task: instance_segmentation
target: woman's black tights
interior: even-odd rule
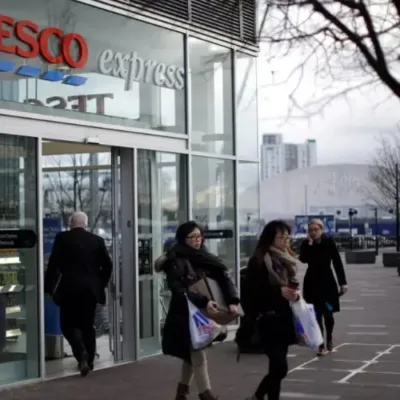
[[[280,396],[282,380],[287,376],[288,370],[287,353],[288,355],[288,346],[286,345],[275,344],[270,346],[266,349],[266,353],[269,359],[269,372],[261,381],[255,393],[256,400],[264,400],[266,395],[268,400],[279,400]]]
[[[323,337],[324,335],[324,328],[325,326],[326,333],[326,337],[327,343],[328,343],[332,342],[333,338],[333,333],[334,323],[335,323],[332,311],[329,310],[327,306],[314,306],[315,311],[318,324],[319,324]]]

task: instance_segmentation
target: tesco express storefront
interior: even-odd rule
[[[107,360],[112,364],[123,361],[130,361],[160,352],[161,323],[165,317],[164,286],[151,267],[153,260],[162,253],[167,230],[190,218],[202,221],[210,228],[229,233],[209,244],[211,250],[225,260],[235,278],[239,273],[239,260],[248,256],[241,247],[239,233],[242,224],[249,233],[252,216],[259,215],[258,198],[241,211],[237,194],[258,181],[257,83],[254,53],[199,33],[188,36],[187,29],[170,30],[171,24],[133,13],[92,0],[1,0],[0,17],[0,229],[26,229],[37,233],[37,244],[20,250],[0,248],[0,386],[49,377],[45,345],[45,298],[42,289],[46,255],[49,243],[44,239],[49,232],[42,221],[50,214],[65,221],[72,210],[79,208],[88,213],[94,232],[103,231],[109,240],[115,268],[107,306],[109,328],[98,341],[99,353],[104,348],[108,355],[101,354],[100,362]],[[75,176],[92,177],[91,183],[77,191]],[[239,91],[242,107],[236,104],[235,97]]]

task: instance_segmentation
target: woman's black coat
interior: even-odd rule
[[[167,283],[172,295],[163,331],[162,344],[162,350],[164,354],[176,357],[184,360],[190,363],[190,354],[192,349],[191,342],[189,324],[189,315],[186,295],[194,305],[200,309],[205,308],[208,302],[208,298],[198,293],[189,292],[188,289],[191,285],[197,282],[201,277],[200,271],[195,271],[190,265],[188,260],[174,257],[172,253],[168,253],[156,262],[156,270],[163,271],[166,275]],[[208,277],[216,280],[219,284],[228,304],[239,304],[239,296],[235,284],[229,276],[228,270],[207,268],[205,267],[203,271]]]
[[[304,240],[301,245],[299,259],[302,263],[307,263],[308,267],[304,278],[303,291],[303,295],[306,302],[313,304],[317,307],[328,307],[334,312],[340,311],[339,290],[338,285],[341,286],[347,285],[346,277],[342,261],[336,245],[332,238],[323,235],[319,243],[314,242],[311,246],[308,240]],[[336,281],[330,264],[333,264],[337,279]]]
[[[271,285],[269,278],[269,274],[264,262],[260,262],[256,257],[251,257],[249,261],[246,273],[245,288],[242,288],[242,303],[246,316],[251,316],[255,319],[259,317],[260,339],[263,343],[264,347],[279,345],[287,346],[297,343],[293,314],[289,302],[282,295],[280,286]],[[273,264],[280,262],[272,257]]]

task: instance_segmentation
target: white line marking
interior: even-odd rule
[[[382,297],[386,296],[386,293],[369,293],[367,294],[360,294],[360,296],[367,297]]]
[[[356,328],[384,328],[387,326],[385,325],[371,325],[355,324],[350,324],[349,327]]]
[[[332,361],[336,362],[340,362],[357,363],[364,363],[369,361],[367,360],[358,360],[342,359],[338,359],[332,358]]]
[[[298,356],[295,354],[288,354],[287,357],[289,358],[293,358]]]
[[[320,371],[320,370],[332,372],[342,372],[349,373],[355,370],[356,369],[345,369],[331,368],[327,368],[325,369],[319,368],[303,367],[299,370],[308,371]]]
[[[355,302],[358,300],[352,299],[342,299],[340,300],[342,303],[346,303]]]
[[[373,284],[369,282],[365,281],[365,282],[358,281],[359,285],[357,286],[364,288],[378,288],[382,286],[379,284]]]
[[[388,335],[388,332],[349,332],[346,334],[351,335],[370,335],[368,336],[375,335]]]
[[[350,382],[352,383],[345,383],[350,386],[365,387],[384,388],[399,388],[400,386],[400,385],[392,384],[376,384],[362,383],[354,382],[356,383]],[[337,382],[332,382],[335,383],[339,383]]]
[[[374,343],[369,343],[353,342],[351,343],[345,343],[340,346],[342,346],[346,345],[347,346],[368,346],[372,346],[379,347],[377,346],[391,347],[395,348],[400,347],[400,344],[392,344]]]
[[[289,381],[290,382],[307,383],[314,383],[315,381],[316,380],[306,379],[299,379],[289,378],[285,378],[285,382]]]
[[[359,373],[364,374],[376,374],[393,375],[400,375],[400,372],[381,371],[363,371]]]
[[[354,370],[346,376],[337,382],[340,383],[347,383],[349,379],[350,379],[359,373],[362,372],[372,364],[375,362],[384,355],[386,354],[390,354],[391,350],[392,350],[397,346],[393,345],[389,347],[384,351],[380,352],[373,358],[369,361],[365,363],[360,367],[358,369]]]
[[[282,398],[291,398],[306,399],[327,400],[336,400],[340,398],[340,396],[336,395],[311,394],[295,392],[282,392],[281,395]]]
[[[341,307],[341,310],[364,310],[364,307]]]
[[[295,367],[288,372],[288,374],[289,374],[297,370],[299,370],[303,367],[310,364],[310,363],[315,362],[315,361],[320,359],[320,357],[315,357],[301,364],[296,367]],[[337,345],[334,349],[334,350],[339,348],[349,343],[343,343],[339,345]]]

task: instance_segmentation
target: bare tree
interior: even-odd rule
[[[337,98],[344,97],[357,90],[366,90],[373,96],[377,87],[385,87],[387,91],[387,98],[400,97],[400,0],[260,0],[263,17],[267,21],[260,37],[260,41],[268,45],[267,62],[271,63],[275,59],[295,54],[299,60],[281,83],[285,83],[289,80],[295,81],[294,89],[289,97],[289,117],[304,117],[323,112],[325,108]],[[319,96],[309,90],[306,96],[300,90],[306,69],[314,70],[314,80],[323,94]]]
[[[379,145],[375,152],[372,164],[369,171],[369,180],[372,184],[372,188],[367,190],[366,194],[367,200],[372,202],[378,206],[378,207],[387,211],[395,209],[396,189],[396,165],[400,164],[400,135],[392,135],[387,137],[381,137],[379,140]]]
[[[303,117],[322,113],[334,100],[349,96],[353,91],[365,90],[376,100],[375,92],[377,88],[386,88],[386,98],[400,98],[400,0],[256,0],[259,13],[259,24],[256,38],[265,49],[266,59],[264,70],[269,68],[271,73],[276,79],[269,85],[287,84],[288,80],[295,85],[289,96],[289,109],[286,118]],[[288,74],[281,79],[274,69],[274,61],[293,55],[298,58]],[[311,70],[319,93],[313,93],[311,88],[302,86],[306,72]],[[159,9],[164,1],[158,0],[142,0],[140,8],[144,10]],[[244,0],[219,0],[231,7],[232,15],[236,13]],[[209,2],[210,7],[214,6]]]
[[[48,158],[44,173],[44,197],[45,207],[50,214],[60,216],[64,226],[68,225],[69,218],[74,211],[82,210],[90,215],[90,227],[91,231],[97,228],[98,223],[104,211],[105,207],[110,201],[107,195],[111,190],[111,185],[110,176],[106,175],[100,178],[94,174],[95,178],[99,180],[98,185],[98,190],[94,194],[91,185],[91,172],[93,168],[90,164],[89,159],[81,154],[73,154],[68,156],[52,157]],[[65,166],[66,157],[69,159],[70,167]]]

